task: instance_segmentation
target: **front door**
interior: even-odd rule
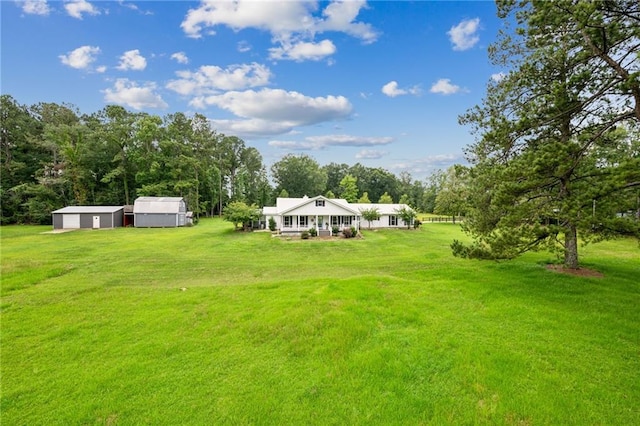
[[[99,229],[100,227],[100,216],[93,216],[93,228],[95,229]]]

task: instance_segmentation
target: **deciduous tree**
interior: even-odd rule
[[[371,222],[377,220],[379,220],[381,215],[377,207],[371,207],[373,208],[365,209],[361,209],[360,212],[362,215],[363,219],[368,221],[369,225],[369,230],[371,227]]]
[[[291,154],[285,156],[279,161],[273,164],[271,168],[272,175],[277,187],[277,191],[286,190],[290,197],[302,197],[306,195],[312,197],[325,192],[327,177],[325,172],[314,159],[306,155],[298,156]]]

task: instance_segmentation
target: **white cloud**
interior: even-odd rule
[[[310,14],[310,9],[317,7],[311,2],[301,2],[281,1],[277,2],[265,1],[243,1],[223,2],[215,1],[202,1],[197,8],[190,9],[180,26],[188,37],[200,38],[203,29],[220,25],[225,25],[237,31],[247,28],[255,28],[268,31],[275,35],[310,30],[314,24],[313,20]]]
[[[439,169],[445,169],[455,164],[465,164],[466,162],[464,158],[461,154],[439,154],[395,163],[390,166],[389,169],[396,172],[407,171],[416,176],[429,174]]]
[[[265,89],[258,91],[250,90],[241,92],[237,91],[232,91],[217,95],[195,98],[189,105],[198,108],[203,108],[209,106],[214,106],[230,112],[240,118],[236,120],[212,120],[218,130],[223,133],[227,132],[241,136],[260,136],[280,134],[291,132],[295,127],[312,125],[328,121],[347,119],[352,112],[352,106],[346,97],[341,96],[309,97],[297,92],[289,92],[279,89]]]
[[[180,26],[188,37],[201,38],[206,29],[211,34],[215,34],[214,28],[220,24],[238,31],[248,28],[253,28],[271,32],[273,43],[278,46],[271,50],[272,59],[317,60],[335,52],[335,46],[328,40],[317,43],[313,40],[316,34],[326,32],[342,32],[360,39],[365,43],[371,43],[377,40],[378,34],[370,24],[356,21],[358,14],[366,5],[366,1],[339,1],[331,3],[318,15],[318,2],[240,0],[229,2],[205,0],[196,8],[190,9]]]
[[[155,92],[157,88],[155,83],[149,82],[140,86],[135,82],[125,79],[117,79],[112,89],[107,89],[103,90],[105,102],[128,106],[134,109],[139,110],[146,108],[167,108],[168,106],[161,96]]]
[[[179,71],[175,73],[180,78],[169,82],[165,87],[182,95],[197,95],[214,94],[220,91],[235,90],[263,86],[268,84],[271,77],[271,73],[269,69],[263,65],[254,63],[250,64],[233,65],[225,69],[215,66],[202,66],[196,71]],[[197,104],[199,100],[193,100]]]
[[[241,137],[260,137],[278,135],[291,132],[294,126],[290,123],[284,122],[276,122],[258,119],[234,120],[214,120],[216,119],[210,121],[214,127],[219,133],[226,134],[232,134]]]
[[[22,3],[22,9],[24,13],[45,16],[49,14],[51,10],[46,0],[27,0]]]
[[[431,93],[437,93],[445,95],[455,94],[464,90],[459,86],[452,84],[449,79],[440,79],[435,83],[433,84],[430,90]]]
[[[287,42],[283,42],[281,46],[269,49],[271,59],[280,60],[293,60],[299,62],[306,60],[313,60],[317,61],[322,59],[335,53],[336,49],[335,45],[329,40],[326,39],[318,43],[308,42],[291,43]]]
[[[383,86],[381,90],[384,94],[390,97],[393,97],[410,94],[415,95],[420,95],[421,91],[419,86],[414,86],[410,88],[406,89],[399,89],[397,81],[391,81]]]
[[[237,50],[242,53],[244,53],[249,51],[253,48],[252,47],[248,42],[243,40],[243,41],[238,42],[237,46]]]
[[[393,138],[389,137],[366,137],[347,135],[342,134],[340,135],[333,135],[313,136],[307,137],[301,141],[283,141],[273,140],[268,142],[269,146],[283,149],[296,150],[320,150],[328,147],[343,146],[355,147],[372,146],[386,145],[393,142]]]
[[[62,63],[76,69],[89,69],[91,64],[96,60],[96,56],[100,53],[100,47],[85,45],[87,46],[82,46],[70,52],[66,55],[58,55]]]
[[[153,15],[153,12],[149,10],[142,10],[136,5],[132,3],[127,2],[126,4],[124,0],[118,0],[118,3],[122,6],[140,13],[140,14],[147,15]]]
[[[316,124],[321,122],[347,118],[352,113],[352,106],[346,97],[340,96],[332,96],[312,98],[297,92],[290,92],[279,89],[265,89],[258,91],[250,90],[241,92],[237,91],[232,91],[219,95],[208,96],[202,99],[204,105],[213,105],[231,112],[240,117],[268,120],[268,121],[287,122],[293,125],[307,125]]]
[[[361,39],[366,43],[371,43],[377,40],[378,34],[369,23],[354,22],[361,9],[366,7],[366,1],[360,0],[352,0],[350,1],[335,1],[330,4],[324,9],[323,14],[326,18],[324,21],[320,21],[317,26],[317,30],[322,31],[335,31],[344,32],[348,34]]]
[[[101,66],[96,67],[95,71],[98,73],[102,73],[106,72],[107,68],[107,67],[103,65]]]
[[[144,70],[147,64],[146,60],[140,53],[138,49],[127,51],[120,57],[120,62],[116,69],[125,71],[128,70]]]
[[[356,159],[379,159],[388,154],[389,153],[385,151],[373,150],[360,150],[355,156]]]
[[[79,19],[83,19],[83,14],[96,15],[100,14],[100,11],[90,3],[85,0],[73,0],[65,2],[64,6],[68,14],[73,17]]]
[[[500,73],[495,73],[491,75],[491,80],[495,82],[499,82],[503,80],[506,76],[507,75],[503,72],[498,72]]]
[[[447,33],[453,45],[453,50],[462,51],[472,48],[479,40],[477,33],[480,27],[480,19],[478,18],[462,20],[458,25],[453,26]]]
[[[187,56],[184,52],[175,52],[177,53],[173,53],[170,58],[177,61],[178,63],[182,64],[186,64],[190,61],[189,60]]]

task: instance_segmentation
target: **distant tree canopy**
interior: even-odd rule
[[[510,258],[526,251],[547,248],[562,253],[565,267],[578,268],[578,233],[585,240],[606,238],[623,233],[640,235],[640,132],[640,4],[637,0],[587,1],[570,0],[544,1],[501,0],[497,2],[499,16],[504,19],[505,28],[489,51],[493,63],[508,70],[501,80],[490,83],[484,102],[461,117],[461,122],[472,126],[479,137],[477,142],[468,148],[468,159],[472,165],[468,180],[469,207],[464,229],[475,239],[472,245],[454,242],[454,253],[462,256],[492,258]],[[436,207],[443,191],[436,198]],[[517,28],[508,27],[512,21]]]
[[[272,175],[278,192],[285,188],[290,197],[299,197],[308,196],[312,197],[325,192],[327,177],[326,173],[313,158],[306,155],[297,155],[290,154],[285,156],[279,161],[273,164],[271,168]]]
[[[131,112],[120,106],[109,105],[94,113],[82,114],[71,104],[40,103],[30,106],[21,105],[9,95],[2,95],[0,113],[0,202],[2,207],[0,223],[51,223],[51,211],[69,205],[131,205],[137,196],[183,196],[196,215],[218,216],[230,202],[237,201],[260,206],[273,204],[276,197],[297,197],[324,194],[356,201],[360,193],[363,204],[378,200],[385,194],[392,199],[401,199],[418,210],[432,212],[435,187],[430,185],[431,178],[424,181],[414,180],[406,171],[397,176],[381,168],[371,168],[358,163],[352,165],[333,163],[321,166],[312,157],[288,155],[271,166],[272,187],[260,152],[237,137],[217,133],[207,118],[199,114],[191,116],[176,112],[162,117],[145,113]]]

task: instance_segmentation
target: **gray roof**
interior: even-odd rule
[[[113,213],[123,209],[123,206],[69,206],[54,211],[51,213],[66,213],[70,214],[89,213],[95,214],[98,213]]]
[[[140,197],[135,200],[133,210],[134,214],[139,213],[178,213],[184,210],[184,201],[182,197]]]
[[[390,204],[368,203],[354,203],[349,205],[354,208],[360,212],[363,210],[368,210],[374,208],[376,208],[381,215],[396,215],[398,211],[404,208],[412,210],[411,207],[405,204]]]

